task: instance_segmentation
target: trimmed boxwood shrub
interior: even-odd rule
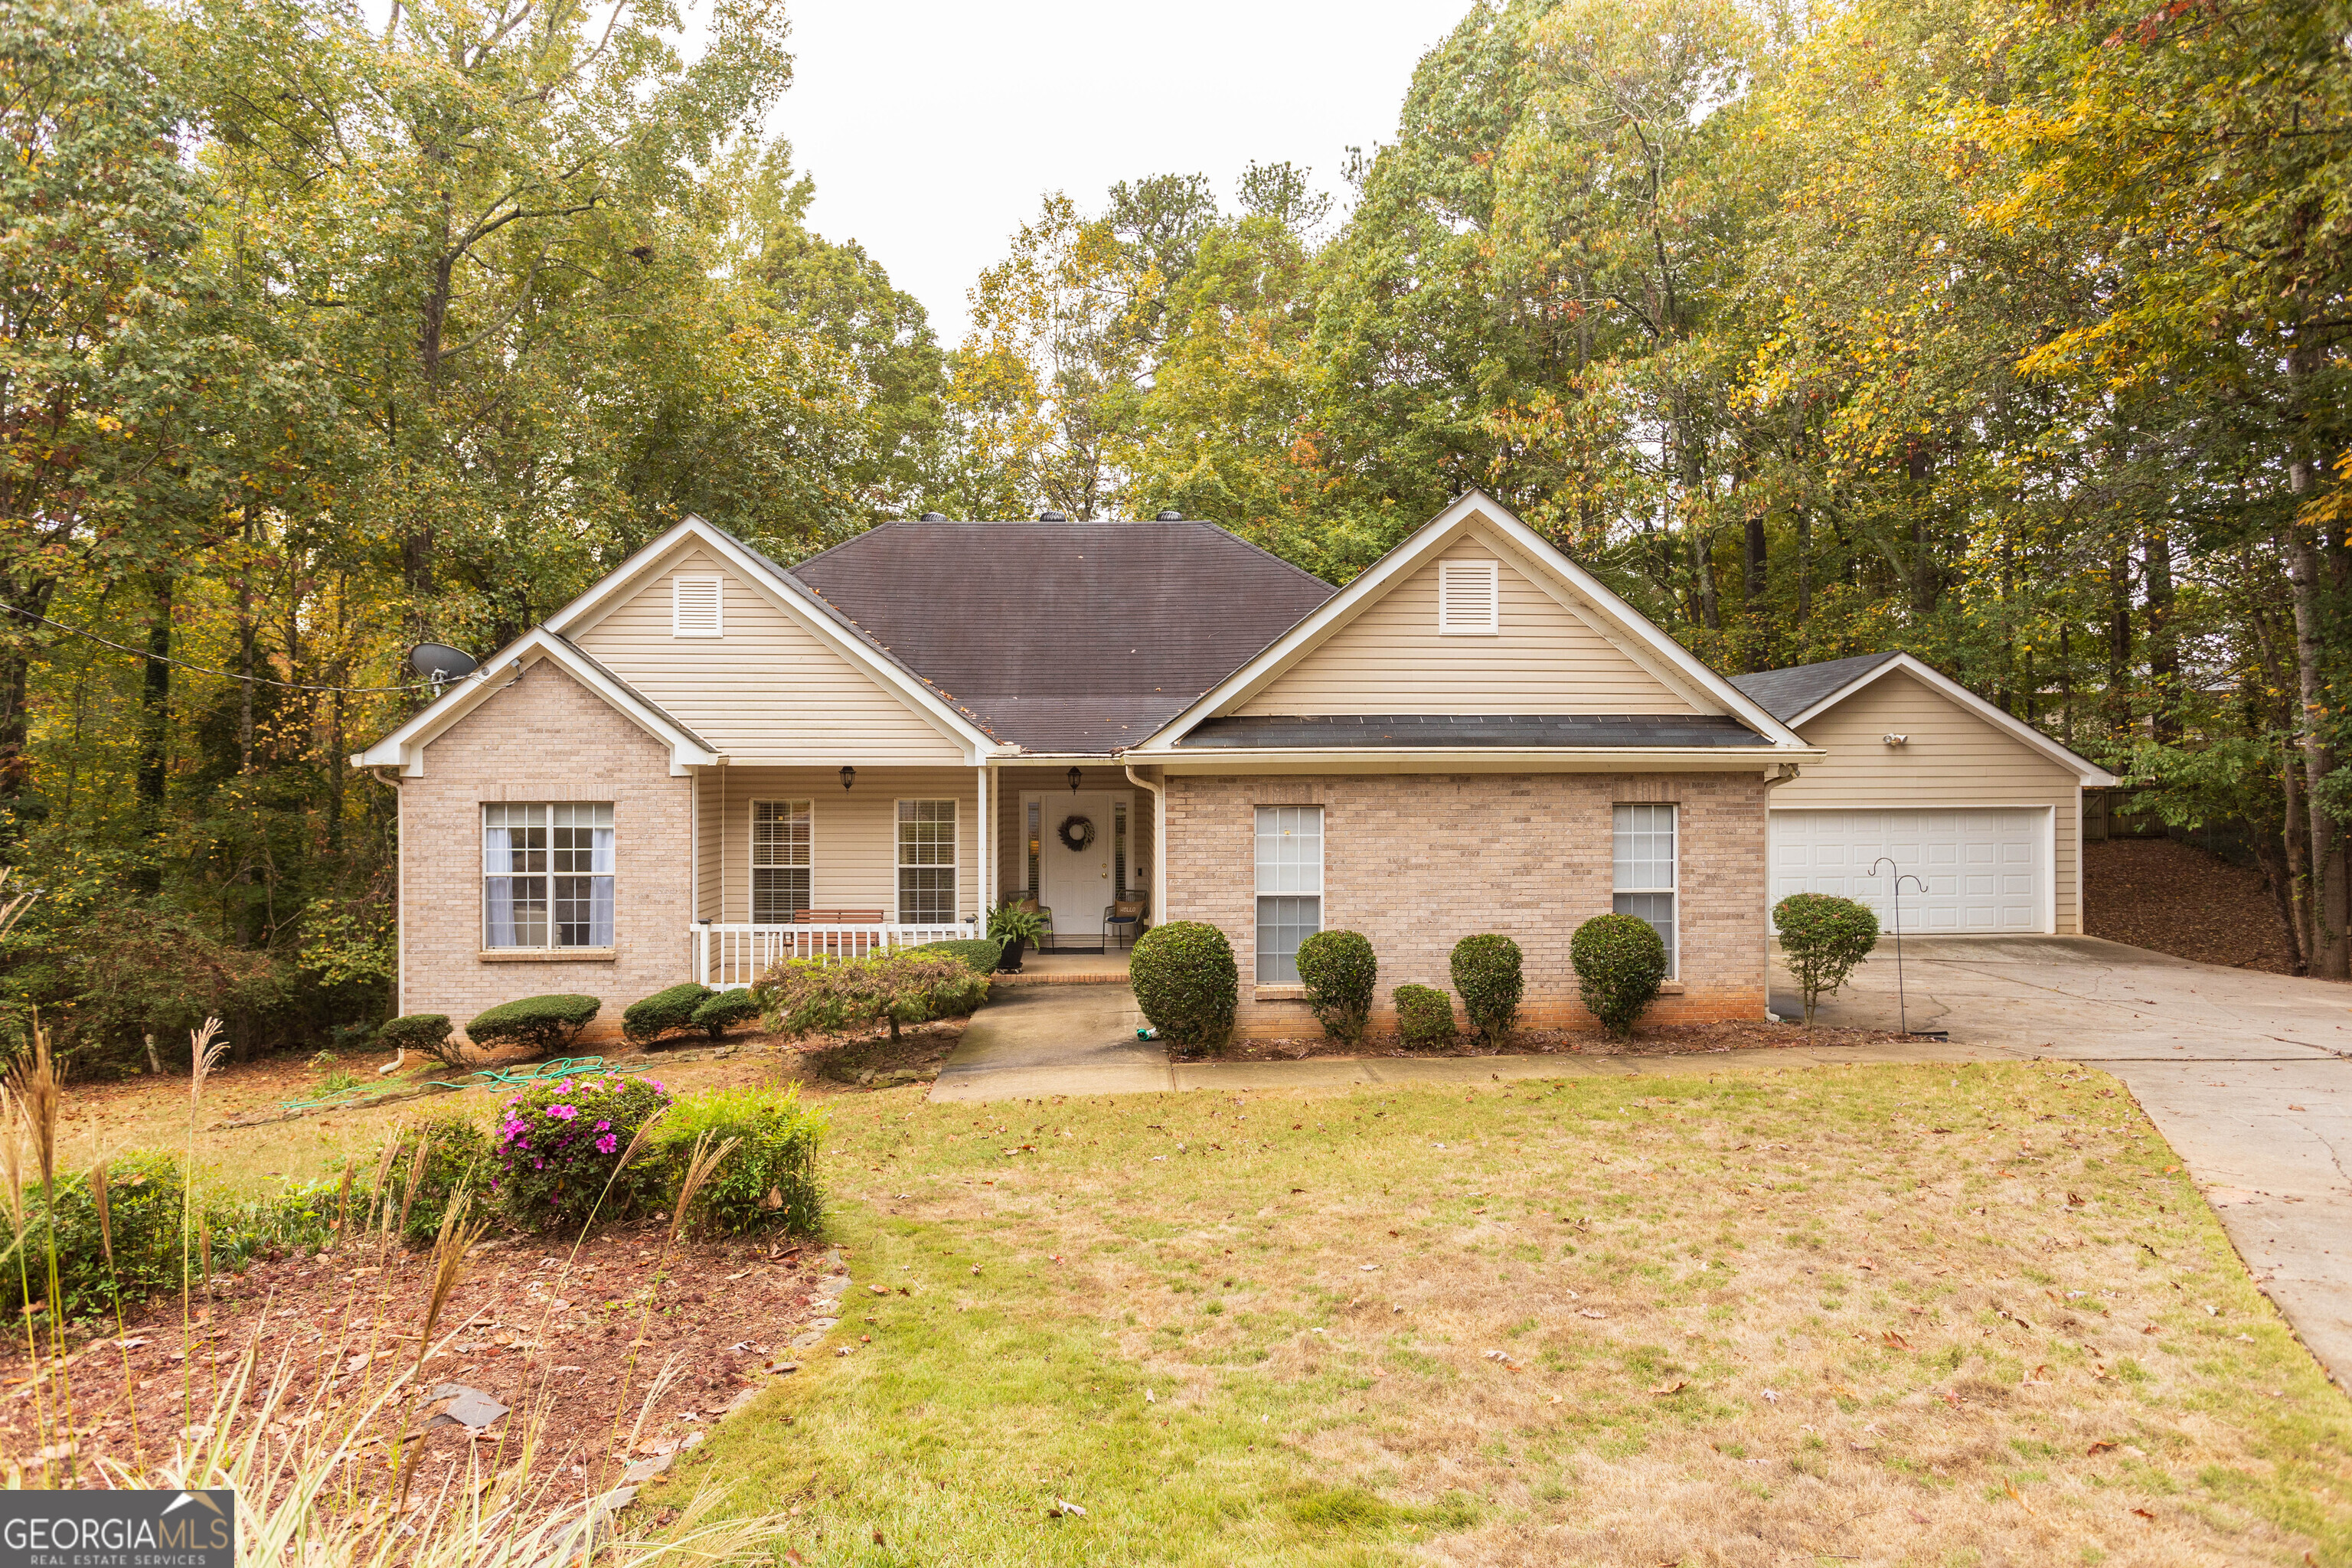
[[[1515,1024],[1523,995],[1522,955],[1518,943],[1506,936],[1489,933],[1468,936],[1457,942],[1451,954],[1450,972],[1475,1040],[1495,1047],[1504,1044]]]
[[[523,998],[490,1008],[473,1018],[467,1026],[466,1034],[477,1046],[523,1045],[550,1055],[569,1046],[601,1010],[598,998],[583,994],[561,994]]]
[[[178,1289],[182,1282],[183,1179],[178,1161],[166,1153],[133,1151],[107,1162],[108,1226],[112,1255],[110,1262],[88,1172],[58,1173],[55,1185],[56,1244],[61,1300],[67,1321],[111,1317],[118,1307],[127,1310],[152,1296]],[[26,1184],[22,1275],[15,1258],[0,1268],[0,1305],[11,1324],[21,1327],[26,1299],[22,1285],[29,1280],[35,1300],[46,1300],[49,1218],[37,1179]]]
[[[750,988],[714,992],[694,1010],[691,1021],[714,1039],[721,1037],[729,1028],[758,1017],[761,1010],[759,1001]]]
[[[478,1202],[486,1195],[492,1173],[492,1146],[487,1131],[473,1119],[461,1113],[445,1112],[430,1116],[403,1132],[385,1176],[391,1224],[399,1224],[403,1239],[416,1246],[430,1243],[436,1238],[447,1206],[460,1190],[475,1191]],[[406,1184],[419,1142],[426,1148],[425,1163],[412,1200]],[[407,1203],[404,1225],[401,1223],[403,1203]]]
[[[700,1004],[715,994],[712,989],[698,983],[686,983],[662,990],[630,1005],[623,1014],[623,1035],[627,1043],[642,1045],[651,1043],[669,1032],[692,1027],[694,1013]]]
[[[1361,1041],[1376,995],[1377,960],[1370,940],[1352,931],[1328,931],[1305,938],[1297,952],[1297,967],[1306,989],[1308,1007],[1329,1037],[1349,1045]]]
[[[814,1234],[823,1222],[815,1160],[824,1121],[822,1112],[802,1105],[795,1088],[720,1090],[682,1096],[648,1141],[663,1160],[672,1193],[682,1181],[697,1139],[707,1131],[714,1146],[727,1138],[741,1139],[696,1195],[691,1219],[701,1228],[735,1235],[767,1228],[802,1235]]]
[[[375,1035],[375,1043],[382,1048],[414,1051],[455,1068],[465,1066],[461,1046],[451,1037],[452,1022],[446,1015],[421,1014],[398,1016],[383,1024]]]
[[[1790,895],[1774,906],[1773,921],[1780,935],[1784,958],[1802,994],[1805,1025],[1811,1028],[1821,994],[1834,994],[1874,948],[1881,930],[1874,913],[1865,905],[1839,896],[1807,892]]]
[[[957,957],[910,949],[842,962],[791,960],[775,965],[753,988],[767,1026],[786,1036],[845,1033],[887,1021],[891,1039],[898,1040],[902,1026],[970,1015],[986,1001],[990,981]]]
[[[1393,993],[1400,1036],[1405,1046],[1418,1047],[1449,1044],[1454,1035],[1454,1017],[1451,997],[1444,991],[1412,983],[1396,987]]]
[[[1178,1048],[1220,1051],[1231,1037],[1237,1012],[1238,973],[1231,945],[1221,929],[1202,921],[1174,921],[1153,928],[1137,940],[1130,952],[1129,976],[1139,1009],[1161,1037]]]
[[[910,950],[916,952],[943,954],[959,959],[980,974],[993,974],[1002,956],[1004,941],[997,936],[946,940],[922,944]]]
[[[1664,942],[1654,927],[1634,916],[1612,913],[1588,920],[1572,935],[1570,958],[1580,978],[1580,999],[1612,1037],[1630,1036],[1633,1022],[1656,996],[1668,971]]]
[[[524,1229],[541,1230],[577,1228],[593,1217],[610,1219],[626,1215],[639,1201],[658,1197],[664,1190],[664,1166],[658,1156],[641,1147],[625,1172],[620,1163],[640,1125],[668,1109],[671,1098],[660,1081],[600,1072],[578,1075],[534,1086],[507,1100],[501,1113],[492,1154],[492,1190],[501,1208]]]

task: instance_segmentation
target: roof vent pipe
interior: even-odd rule
[[[1046,510],[1039,512],[1037,520],[1042,521],[1061,522],[1068,521],[1067,517],[1059,510]]]
[[[919,521],[927,522],[942,522],[948,521],[944,514],[936,510],[924,512]]]
[[[1164,509],[1156,514],[1155,521],[1183,521],[1183,514],[1177,509]]]

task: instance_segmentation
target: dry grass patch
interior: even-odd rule
[[[2173,1156],[2118,1085],[2103,1074],[2032,1065],[1779,1070],[1310,1098],[1181,1096],[929,1106],[906,1090],[836,1106],[827,1187],[867,1308],[829,1353],[708,1447],[716,1477],[799,1508],[786,1542],[804,1563],[1387,1562],[1661,1563],[2337,1563],[2352,1560],[2352,1413],[2252,1285]]]

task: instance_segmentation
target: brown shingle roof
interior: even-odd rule
[[[792,574],[906,667],[918,673],[998,737],[1036,752],[1100,753],[1137,742],[1253,657],[1331,595],[1331,585],[1205,521],[1115,522],[886,522],[792,568]]]

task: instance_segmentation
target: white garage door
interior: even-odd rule
[[[2050,808],[1988,808],[1979,809],[1849,811],[1776,809],[1769,813],[1771,898],[1774,902],[1792,892],[1813,891],[1850,897],[1873,908],[1885,930],[1893,930],[1893,873],[1873,864],[1889,859],[1905,878],[1918,878],[1902,882],[1902,929],[1906,932],[2042,932],[2051,929]]]

